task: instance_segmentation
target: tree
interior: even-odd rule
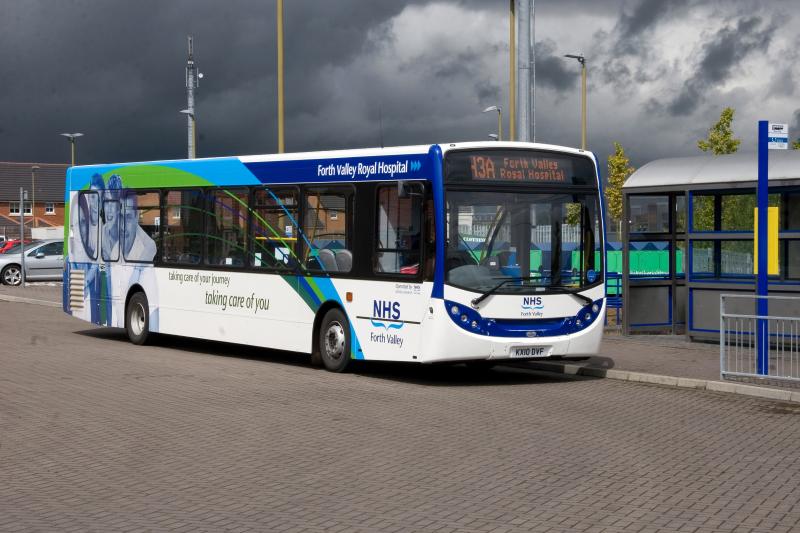
[[[792,142],[792,149],[796,150],[800,150],[800,138],[799,138]]]
[[[709,130],[707,139],[698,140],[697,144],[699,149],[704,152],[711,152],[715,155],[729,154],[734,153],[738,150],[741,140],[733,137],[733,132],[731,127],[735,112],[733,108],[727,107],[722,110],[719,121],[713,126]]]
[[[629,165],[630,161],[625,153],[621,143],[614,141],[615,153],[608,156],[608,182],[605,190],[606,204],[607,212],[612,219],[617,221],[621,220],[622,214],[622,187],[626,180],[636,169]]]

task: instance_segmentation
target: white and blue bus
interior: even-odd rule
[[[68,170],[63,311],[94,324],[125,328],[132,343],[143,344],[154,332],[307,353],[331,371],[344,371],[353,360],[488,363],[597,353],[602,335],[605,303],[603,202],[596,158],[590,152],[545,144],[482,142],[439,145],[83,166]]]

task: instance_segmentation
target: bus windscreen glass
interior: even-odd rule
[[[510,184],[596,186],[594,163],[588,157],[542,151],[520,150],[490,150],[455,152],[447,156],[445,180],[449,183],[505,183]]]

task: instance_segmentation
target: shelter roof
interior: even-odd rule
[[[758,163],[757,153],[752,152],[716,156],[708,155],[690,157],[659,159],[648,163],[633,173],[624,184],[623,189],[627,190],[645,187],[666,187],[702,185],[725,184],[757,181]],[[800,181],[800,150],[769,150],[769,180],[784,180],[795,179]]]

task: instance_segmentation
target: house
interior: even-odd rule
[[[65,180],[67,164],[8,162],[0,162],[0,237],[19,238],[20,194],[21,186],[28,194],[23,209],[23,214],[26,236],[30,236],[30,228],[63,227],[65,201]]]

